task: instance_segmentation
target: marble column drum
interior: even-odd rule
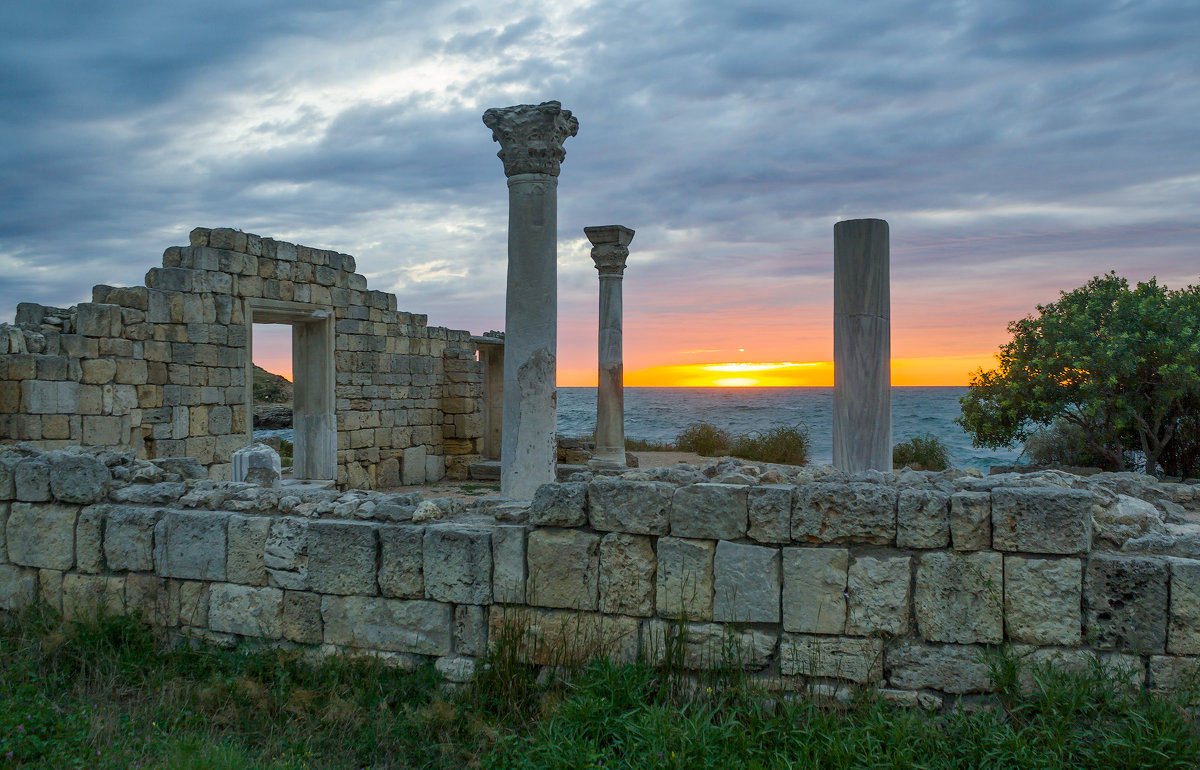
[[[557,182],[564,154],[563,141],[578,132],[578,121],[556,101],[486,110],[482,120],[502,147],[499,153],[509,185],[509,222],[501,454],[501,494],[514,499],[531,499],[539,485],[555,481],[556,448],[557,214]]]
[[[596,446],[590,466],[599,469],[619,469],[626,468],[623,405],[623,327],[622,285],[629,245],[635,233],[632,229],[619,225],[584,227],[585,234],[593,246],[591,254],[599,275],[598,387],[597,394]]]
[[[837,222],[834,228],[834,325],[833,465],[841,470],[853,472],[870,469],[892,471],[892,435],[891,414],[889,228],[886,220],[860,219]]]

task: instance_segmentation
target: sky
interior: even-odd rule
[[[139,285],[166,247],[186,244],[192,227],[226,227],[353,254],[372,288],[396,293],[400,309],[428,314],[430,324],[479,332],[503,329],[508,191],[495,144],[480,118],[486,108],[558,100],[580,120],[559,177],[559,385],[595,384],[598,284],[583,227],[617,223],[636,229],[623,285],[626,385],[831,384],[833,224],[869,216],[890,222],[893,384],[961,385],[1007,341],[1006,325],[1107,270],[1176,287],[1200,283],[1200,8],[1194,0],[1021,0],[746,3],[730,0],[372,2],[295,0],[39,1],[0,6],[0,320],[9,320],[21,300],[63,306],[89,300],[92,284]],[[268,368],[285,366],[288,347],[261,329],[254,349],[280,352]]]

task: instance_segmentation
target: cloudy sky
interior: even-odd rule
[[[1019,0],[743,3],[736,0],[608,2],[215,0],[5,2],[0,10],[0,319],[10,320],[17,301],[65,305],[89,299],[91,284],[133,285],[195,226],[229,227],[353,254],[373,287],[397,293],[401,309],[429,314],[430,323],[479,332],[503,327],[507,191],[497,147],[480,118],[486,108],[557,99],[580,119],[579,136],[568,140],[559,189],[559,383],[594,384],[597,284],[582,227],[618,223],[636,229],[625,280],[625,357],[628,383],[699,382],[693,365],[738,362],[827,363],[832,357],[832,228],[839,219],[879,216],[891,225],[893,349],[896,383],[960,384],[1006,340],[1005,324],[1106,270],[1178,286],[1200,282],[1200,14],[1195,0]],[[786,369],[798,384],[823,382],[828,365]]]

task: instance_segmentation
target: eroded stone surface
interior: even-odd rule
[[[546,529],[532,531],[527,541],[528,579],[526,594],[528,602],[537,606],[595,611],[598,605],[598,572],[601,537],[597,534],[567,529]]]
[[[493,600],[500,603],[524,603],[526,595],[527,568],[526,555],[526,528],[518,525],[499,525],[492,531],[493,585]]]
[[[740,485],[709,483],[701,483],[680,487],[675,490],[672,500],[670,518],[672,536],[699,539],[736,539],[745,535],[747,530],[748,504],[748,487]]]
[[[901,548],[935,549],[947,547],[950,543],[949,506],[949,493],[933,489],[901,489],[898,493],[897,520],[897,545]]]
[[[748,488],[749,523],[748,535],[753,539],[763,543],[787,544],[790,540],[790,522],[795,487],[788,485],[764,484]]]
[[[714,565],[715,543],[708,541],[663,537],[658,540],[658,567],[656,579],[656,609],[660,616],[677,619],[711,620],[713,616]]]
[[[1003,592],[1004,588],[1002,555],[992,552],[969,554],[947,553],[929,553],[921,555],[917,567],[915,605],[918,631],[927,641],[965,643],[998,643],[1003,641]]]
[[[657,562],[650,537],[611,533],[600,540],[599,611],[607,613],[640,616],[651,616],[654,612],[655,575]]]
[[[281,617],[284,592],[278,588],[245,586],[227,583],[215,583],[210,587],[209,628],[214,631],[270,639],[280,638],[282,631]]]
[[[842,634],[845,628],[847,597],[847,576],[849,564],[849,551],[841,548],[784,548],[782,552],[783,585],[782,594],[782,616],[784,630],[796,632],[823,634]]]
[[[788,633],[783,635],[780,647],[780,673],[786,676],[826,677],[849,680],[861,684],[880,681],[883,677],[883,640],[878,638],[855,638],[801,635]]]
[[[1092,491],[1059,487],[1016,487],[994,489],[992,493],[993,548],[1000,551],[1054,554],[1084,554],[1090,549],[1092,532]]]
[[[1084,580],[1085,633],[1095,646],[1139,653],[1161,653],[1165,647],[1167,633],[1168,569],[1165,562],[1151,558],[1124,557],[1106,554],[1093,554],[1088,561]]]
[[[492,555],[490,529],[447,523],[431,525],[427,528],[423,544],[423,570],[426,596],[431,599],[462,604],[490,604],[492,600]]]
[[[431,601],[417,600],[411,601],[373,597],[347,596],[322,596],[321,607],[325,643],[345,646],[430,655],[448,655],[452,652],[453,605]]]
[[[798,486],[796,494],[791,525],[791,537],[795,542],[828,543],[858,542],[885,545],[895,542],[897,493],[894,488],[872,483],[839,484],[819,482]]]
[[[55,505],[16,502],[11,505],[6,527],[6,536],[9,561],[16,565],[64,570],[70,569],[74,564],[74,531],[79,508],[75,506]]]
[[[1081,614],[1082,564],[1078,558],[1041,559],[1007,555],[1004,562],[1005,576],[1005,623],[1008,636],[1011,641],[1050,645],[1075,645],[1081,641]]]
[[[688,669],[702,669],[720,667],[730,667],[754,670],[763,668],[769,664],[774,655],[779,641],[777,633],[756,629],[740,629],[717,623],[679,623],[661,619],[651,619],[645,622],[642,631],[643,656],[653,665],[662,665],[668,654],[679,654],[678,662]]]
[[[914,640],[902,640],[885,650],[885,666],[890,684],[901,689],[931,689],[953,694],[985,693],[991,691],[989,672],[984,656],[984,647],[973,645],[933,645]]]
[[[154,570],[153,551],[153,535],[158,513],[153,509],[126,507],[116,507],[109,511],[105,521],[104,536],[104,552],[109,569],[116,571],[150,571]]]
[[[167,511],[156,524],[154,536],[155,550],[155,563],[159,574],[168,577],[198,580],[224,581],[226,577],[226,534],[227,514],[211,512]]]
[[[64,618],[71,620],[93,620],[100,610],[112,615],[119,615],[125,611],[125,577],[109,576],[65,574],[62,581],[62,609]]]
[[[955,550],[966,551],[985,550],[991,548],[991,493],[984,491],[960,491],[953,494],[950,499],[950,522],[952,545]]]
[[[1170,564],[1170,616],[1168,640],[1168,651],[1176,654],[1193,655],[1200,654],[1200,561],[1175,560]]]
[[[778,623],[780,619],[780,602],[781,582],[779,549],[720,541],[716,546],[714,558],[714,596],[713,619],[720,622],[751,623]]]
[[[622,532],[630,534],[665,535],[671,530],[668,513],[675,487],[665,482],[647,481],[633,482],[605,477],[597,477],[588,484],[588,512],[591,525],[596,530]]]
[[[267,584],[267,574],[265,566],[266,543],[270,531],[271,519],[264,516],[244,516],[234,515],[229,518],[227,533],[228,540],[227,581],[253,586],[262,586]]]
[[[381,594],[388,597],[417,599],[425,596],[423,572],[423,555],[424,527],[404,526],[384,526],[379,528],[381,555],[378,582]]]
[[[349,594],[372,595],[377,592],[376,568],[377,550],[377,534],[375,525],[358,522],[313,521],[309,528],[308,561],[308,587],[315,592],[326,594]]]
[[[848,610],[846,633],[857,636],[868,636],[881,633],[895,636],[907,633],[911,624],[909,605],[910,600],[911,558],[904,556],[882,557],[859,556],[849,565],[847,582]]]
[[[528,511],[530,524],[543,526],[576,527],[587,524],[588,518],[587,508],[588,492],[588,484],[581,482],[543,484],[537,490]]]

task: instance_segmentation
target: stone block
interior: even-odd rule
[[[656,618],[644,621],[642,636],[642,656],[650,665],[659,666],[664,665],[668,654],[679,654],[679,661],[686,669],[701,670],[720,668],[763,669],[771,663],[779,642],[778,632],[758,629],[740,630],[728,625],[716,623],[680,623]]]
[[[749,520],[748,535],[754,540],[764,543],[790,543],[790,522],[795,488],[787,485],[761,485],[748,488],[748,506]]]
[[[232,453],[232,482],[247,481],[271,488],[279,488],[281,475],[281,462],[278,452],[267,444],[255,442]],[[202,436],[208,433],[210,418],[209,408],[203,407],[192,407],[190,414],[192,425],[190,431],[193,436]]]
[[[720,622],[753,623],[779,623],[781,586],[780,553],[777,548],[720,541],[716,546],[714,558],[714,597],[713,620]]]
[[[16,467],[23,459],[19,455],[0,453],[0,501],[7,501],[15,499],[15,471]]]
[[[41,457],[31,457],[23,460],[16,465],[13,474],[16,500],[28,502],[42,502],[51,500],[51,495],[49,483],[50,473],[50,463]]]
[[[526,595],[528,603],[537,606],[595,611],[598,606],[598,584],[600,535],[572,529],[541,529],[530,532],[527,543],[528,577]]]
[[[116,373],[116,362],[110,359],[87,359],[81,361],[81,377],[80,382],[86,384],[105,384],[112,381]]]
[[[1004,592],[1006,633],[1010,641],[1044,645],[1078,645],[1081,640],[1081,622],[1082,564],[1078,558],[1042,559],[1006,555],[1004,559]]]
[[[63,580],[64,573],[60,570],[38,569],[38,592],[40,601],[58,612],[62,612]]]
[[[380,591],[384,596],[396,598],[424,598],[423,553],[424,527],[404,526],[381,526],[379,530],[381,553],[378,581]]]
[[[1111,554],[1094,554],[1088,559],[1084,582],[1085,637],[1094,647],[1146,654],[1161,653],[1165,649],[1168,622],[1168,568],[1166,563],[1155,559]]]
[[[952,494],[950,500],[950,524],[952,545],[955,550],[966,551],[988,550],[991,546],[991,493],[984,491],[962,491]]]
[[[228,522],[227,539],[227,581],[252,586],[265,586],[268,582],[265,561],[266,544],[272,522],[271,518],[263,516],[251,516],[231,515]]]
[[[9,502],[0,502],[0,565],[8,563],[6,534],[7,522],[10,506]]]
[[[457,654],[461,655],[481,657],[487,653],[488,634],[488,609],[480,605],[460,605],[455,608],[454,617],[454,647]]]
[[[1145,685],[1145,664],[1140,656],[1111,652],[1102,652],[1081,648],[1037,648],[1027,645],[1011,645],[1010,650],[1019,660],[1022,665],[1018,673],[1018,682],[1025,692],[1038,692],[1041,686],[1038,681],[1046,667],[1058,672],[1066,672],[1082,675],[1090,675],[1098,665],[1114,680],[1127,683],[1139,690]]]
[[[275,640],[282,636],[282,615],[283,591],[279,588],[246,586],[228,583],[214,583],[209,589],[209,628],[213,631]]]
[[[557,527],[577,527],[586,525],[588,521],[587,508],[588,484],[583,482],[569,482],[544,484],[537,489],[529,508],[529,522],[535,525]]]
[[[165,579],[152,574],[135,574],[125,575],[125,610],[130,613],[138,613],[145,622],[157,627],[169,625],[169,603]]]
[[[658,540],[658,567],[656,575],[656,609],[660,616],[682,620],[711,620],[713,615],[714,567],[715,542],[663,537]]]
[[[423,572],[426,596],[431,599],[459,604],[490,604],[492,600],[491,576],[492,572],[491,533],[489,529],[453,524],[435,524],[426,528],[423,544]]]
[[[802,485],[797,488],[791,523],[791,536],[793,541],[803,543],[842,543],[855,542],[887,545],[895,542],[897,494],[896,489],[878,484],[859,482],[844,484],[820,482]]]
[[[493,600],[498,603],[525,603],[525,588],[527,579],[525,527],[518,525],[499,525],[492,532],[493,582]]]
[[[68,620],[86,620],[95,618],[102,612],[111,615],[119,615],[125,612],[125,577],[67,574],[63,578],[62,610],[64,618]]]
[[[849,566],[847,579],[848,607],[846,633],[855,636],[869,636],[880,634],[899,636],[908,633],[911,623],[909,607],[910,600],[911,558],[902,556],[883,557],[859,556]]]
[[[78,303],[76,317],[76,330],[78,334],[88,337],[120,337],[122,328],[121,311],[119,306],[115,305],[91,303]]]
[[[349,647],[440,656],[451,655],[453,643],[453,605],[433,601],[388,599],[380,597],[341,596],[323,596],[321,602],[321,610],[325,643]]]
[[[906,488],[899,490],[897,508],[897,546],[901,548],[934,549],[947,547],[950,543],[949,504],[950,494],[939,490]]]
[[[1093,495],[1089,490],[1055,487],[1016,487],[994,489],[991,496],[993,544],[994,550],[1066,555],[1087,553],[1090,549],[1092,534],[1092,507]]]
[[[23,569],[14,565],[0,564],[0,610],[15,611],[33,603],[37,595],[37,572],[32,569]]]
[[[654,603],[656,559],[650,537],[615,533],[611,533],[604,536],[600,543],[599,560],[599,610],[605,613],[648,617],[654,614]]]
[[[158,572],[161,576],[194,580],[224,581],[226,577],[226,550],[227,544],[226,529],[228,514],[212,512],[167,511],[156,525],[154,538],[155,548],[155,563]]]
[[[104,519],[111,506],[101,504],[82,508],[78,516],[75,531],[75,548],[76,570],[86,573],[100,573],[104,568],[104,558],[102,545]]]
[[[57,459],[51,466],[49,473],[49,486],[53,497],[61,502],[87,504],[98,502],[104,499],[111,476],[107,467],[93,456],[68,456]]]
[[[320,644],[323,640],[323,627],[321,611],[321,596],[317,594],[290,590],[284,592],[280,612],[280,631],[283,639],[302,644]]]
[[[308,556],[308,539],[309,521],[298,517],[282,517],[271,522],[264,554],[264,565],[267,571],[269,584],[293,590],[302,590],[307,588]]]
[[[82,444],[89,446],[117,446],[122,444],[122,431],[121,418],[113,416],[85,415],[82,419]]]
[[[1153,692],[1164,695],[1174,695],[1186,692],[1191,695],[1190,704],[1194,706],[1200,705],[1200,692],[1197,688],[1197,683],[1200,683],[1200,657],[1152,656],[1149,661],[1149,687]]]
[[[783,587],[782,592],[782,619],[784,630],[805,633],[828,634],[841,634],[845,630],[847,599],[847,578],[849,563],[849,551],[841,548],[783,548],[782,554]]]
[[[894,687],[907,690],[932,689],[956,695],[991,692],[991,685],[988,666],[984,659],[984,648],[976,645],[929,645],[916,640],[902,640],[885,650],[885,667],[889,682]]]
[[[748,524],[748,486],[714,483],[699,483],[677,488],[672,498],[670,510],[671,534],[675,537],[684,537],[696,539],[719,539],[732,540],[745,536]]]
[[[1003,592],[1004,580],[1002,555],[994,552],[983,552],[967,554],[941,552],[922,554],[917,565],[915,603],[917,627],[920,634],[926,641],[962,643],[999,643],[1003,641]]]
[[[785,676],[796,676],[844,679],[860,684],[879,682],[883,679],[883,665],[884,657],[883,640],[878,638],[855,638],[801,635],[785,633],[780,642],[780,673]]]
[[[1188,655],[1200,654],[1200,561],[1188,560],[1174,560],[1170,565],[1170,612],[1167,651],[1175,654]]]
[[[669,510],[675,487],[665,482],[643,481],[628,481],[606,477],[597,477],[590,482],[588,488],[588,512],[591,525],[596,530],[623,532],[628,534],[665,535],[670,531]]]
[[[75,526],[79,508],[75,506],[18,502],[11,505],[6,527],[6,537],[9,561],[18,565],[51,569],[70,570],[74,565]]]
[[[209,583],[192,581],[168,581],[169,608],[173,615],[177,616],[179,625],[204,628],[208,626],[209,598]]]
[[[401,480],[404,485],[415,485],[425,483],[427,467],[426,460],[426,449],[424,445],[419,445],[404,449],[401,461]]]
[[[313,591],[324,594],[349,594],[372,595],[378,593],[377,578],[377,536],[375,524],[360,522],[324,521],[311,521],[308,533],[308,587]]]
[[[153,509],[119,506],[111,509],[105,518],[104,531],[104,551],[108,569],[116,571],[150,572],[154,570],[154,531],[157,520],[157,511]]]
[[[605,657],[614,662],[632,662],[637,658],[639,621],[635,618],[565,610],[524,607],[504,607],[492,605],[488,610],[489,639],[515,645],[516,652],[531,664],[545,666],[582,665],[598,657]]]

